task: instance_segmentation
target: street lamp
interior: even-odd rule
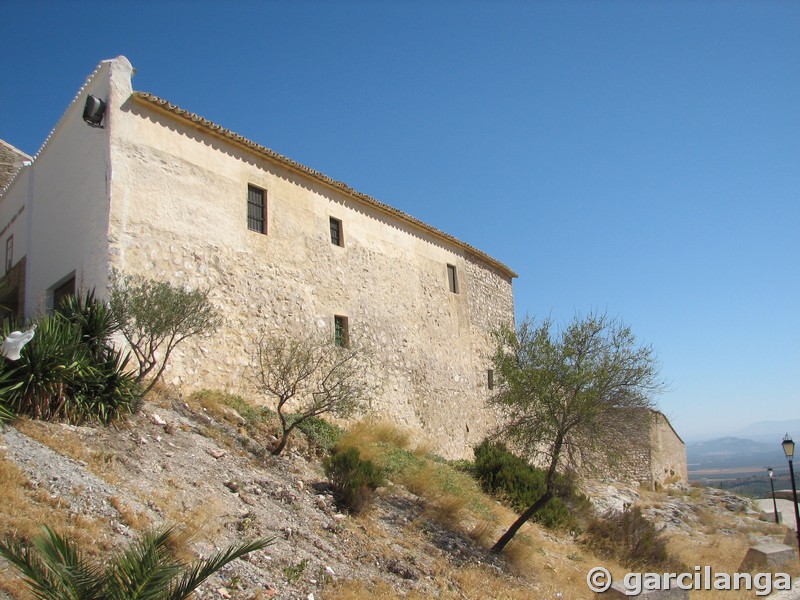
[[[800,512],[798,509],[798,504],[797,491],[793,468],[794,443],[788,434],[783,439],[782,446],[789,464],[793,495],[793,500],[796,523],[796,530],[798,541],[798,550],[800,553]]]
[[[774,490],[773,471],[772,467],[767,467],[770,482],[771,486],[772,496],[774,510],[775,522],[779,524],[779,517],[777,507],[775,494]]]

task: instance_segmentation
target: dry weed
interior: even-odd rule
[[[119,477],[116,472],[119,462],[117,455],[114,451],[106,450],[91,451],[86,449],[86,444],[76,432],[65,425],[54,423],[49,423],[23,418],[14,423],[17,430],[62,455],[85,464],[90,472],[110,484],[115,484],[119,482]]]
[[[7,535],[19,538],[32,538],[41,533],[41,526],[45,524],[57,531],[74,539],[79,546],[90,555],[97,556],[111,548],[110,535],[106,524],[100,521],[92,521],[78,514],[70,513],[68,503],[61,499],[52,497],[45,489],[32,487],[25,476],[14,463],[6,459],[0,454],[0,519],[0,528]]]
[[[123,523],[128,527],[136,531],[142,531],[146,530],[152,526],[150,519],[145,513],[136,511],[129,506],[116,496],[112,496],[107,499],[111,505],[118,513]]]
[[[79,461],[88,462],[88,455],[83,442],[75,432],[63,425],[22,418],[15,422],[15,429],[64,456]]]
[[[364,453],[368,446],[380,444],[402,449],[406,449],[410,446],[411,440],[410,434],[399,426],[389,422],[371,419],[366,419],[353,424],[342,439],[342,446],[354,446]]]

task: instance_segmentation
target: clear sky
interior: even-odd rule
[[[507,1],[152,2],[0,0],[0,138],[33,155],[84,81],[101,60],[125,54],[137,70],[134,89],[151,92],[438,227],[498,258],[520,274],[514,285],[517,316],[551,317],[562,324],[576,314],[599,310],[628,323],[641,341],[655,347],[670,389],[658,402],[684,438],[736,430],[758,420],[800,419],[800,1]]]

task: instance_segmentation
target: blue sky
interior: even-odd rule
[[[520,274],[514,285],[517,314],[567,321],[577,312],[602,311],[629,324],[642,342],[655,346],[670,390],[658,402],[684,438],[737,430],[755,421],[800,418],[800,2],[788,1],[589,1],[207,2],[54,2],[1,0],[0,7],[0,138],[34,154],[98,61],[124,54],[137,70],[133,88],[154,93],[442,229],[500,259]]]

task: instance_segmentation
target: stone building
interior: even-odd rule
[[[132,66],[125,56],[102,62],[84,84],[30,164],[19,169],[0,193],[0,226],[6,257],[7,286],[5,297],[23,318],[32,318],[52,308],[64,294],[93,289],[104,295],[112,269],[195,288],[211,288],[211,300],[226,316],[221,332],[179,346],[166,373],[167,381],[187,389],[220,388],[241,393],[254,337],[265,330],[299,334],[310,329],[342,330],[376,349],[380,390],[372,409],[432,441],[437,451],[448,457],[466,457],[494,423],[483,407],[491,386],[491,329],[513,320],[512,270],[487,254],[414,218],[168,102],[132,89]]]
[[[609,470],[609,475],[618,480],[638,482],[656,488],[672,482],[688,482],[688,470],[685,444],[672,426],[668,418],[660,411],[652,410],[649,431],[650,444],[628,460],[625,464],[615,466]]]

